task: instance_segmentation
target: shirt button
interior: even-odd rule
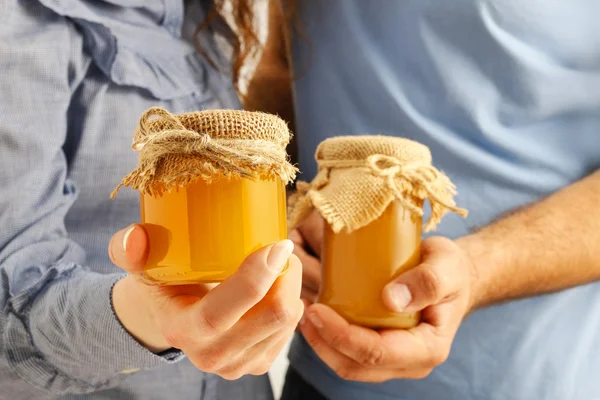
[[[134,368],[130,369],[125,369],[119,372],[122,374],[131,374],[140,371],[140,368]]]

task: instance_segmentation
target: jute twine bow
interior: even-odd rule
[[[416,161],[407,163],[395,157],[381,154],[373,154],[362,160],[346,160],[324,159],[318,160],[319,172],[311,183],[301,182],[297,184],[298,193],[290,200],[292,211],[291,226],[298,225],[310,212],[313,208],[317,208],[335,232],[355,230],[371,222],[380,216],[391,201],[395,200],[415,217],[422,217],[424,213],[422,206],[424,200],[428,198],[431,206],[431,214],[425,225],[425,230],[431,230],[438,224],[445,213],[451,211],[465,218],[468,213],[466,209],[457,207],[453,199],[456,192],[456,187],[447,176],[428,163]],[[332,174],[341,170],[355,170],[346,172],[344,176]],[[384,184],[378,183],[378,179],[383,180]],[[356,193],[346,193],[355,189]]]
[[[371,155],[366,162],[372,173],[385,179],[388,186],[402,206],[415,215],[423,217],[423,208],[416,206],[413,202],[407,201],[405,194],[409,191],[419,199],[427,197],[433,207],[439,207],[456,213],[464,218],[468,213],[467,209],[456,207],[452,198],[456,193],[456,186],[443,174],[431,165],[415,163],[403,165],[397,158],[383,155]],[[433,228],[431,218],[425,226],[426,230]],[[437,209],[431,213],[437,215]]]
[[[140,153],[138,167],[124,178],[111,195],[112,199],[122,186],[128,186],[145,193],[157,195],[176,186],[183,186],[196,179],[201,178],[209,181],[220,176],[256,179],[261,176],[278,176],[287,183],[293,180],[297,171],[295,167],[289,164],[285,146],[289,140],[289,132],[283,120],[274,122],[281,123],[285,130],[281,134],[282,139],[277,142],[259,137],[260,133],[251,131],[267,121],[272,128],[274,116],[265,114],[240,111],[205,111],[184,115],[189,120],[193,120],[195,114],[204,123],[208,123],[212,132],[200,132],[186,127],[178,117],[159,107],[152,107],[144,113],[134,134],[132,148]],[[249,124],[248,132],[243,131]]]

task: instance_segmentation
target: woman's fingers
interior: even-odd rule
[[[250,255],[233,275],[209,292],[204,297],[201,301],[196,302],[191,306],[186,314],[185,318],[192,321],[194,329],[187,334],[197,338],[210,337],[222,334],[234,325],[253,307],[263,299],[283,269],[287,265],[294,248],[293,243],[287,239],[273,245],[265,247]],[[300,289],[300,279],[298,278],[298,292]]]
[[[292,254],[294,246],[291,241],[285,240],[260,250],[249,256],[232,276],[210,291],[204,285],[188,285],[184,287],[153,287],[142,285],[149,300],[161,335],[169,346],[182,349],[197,367],[209,372],[238,363],[232,370],[247,373],[266,367],[267,353],[283,340],[283,334],[288,338],[302,315],[303,305],[300,299],[302,268],[299,259]],[[133,225],[114,234],[109,245],[109,255],[115,264],[132,274],[142,272],[148,253],[148,235],[141,225]],[[242,358],[251,348],[253,353],[260,362]],[[287,264],[289,267],[285,274],[280,274]]]
[[[299,298],[299,284],[301,277],[301,270],[297,258],[290,257],[290,266],[286,274],[278,279],[263,300],[245,314],[234,326],[211,343],[211,348],[207,349],[209,354],[221,360],[223,364],[229,363],[243,353],[263,342],[268,343],[270,338],[283,332],[292,332],[302,316],[304,308],[303,302]],[[265,344],[264,349],[268,349]]]
[[[237,320],[233,322],[228,330],[219,332],[224,325],[219,325],[212,320],[211,327],[219,326],[211,337],[204,336],[200,333],[189,335],[185,347],[195,349],[186,353],[193,363],[203,371],[215,373],[228,379],[234,379],[242,375],[266,367],[266,352],[285,336],[288,338],[302,316],[304,306],[299,298],[301,281],[301,268],[298,258],[292,255],[289,259],[289,267],[287,272],[278,278],[264,298],[251,308]],[[185,331],[194,332],[193,328]],[[213,290],[220,289],[222,285]]]
[[[236,379],[246,374],[257,375],[262,375],[268,372],[272,364],[288,343],[293,333],[293,329],[286,329],[273,334],[261,342],[248,349],[218,371],[217,373],[227,379]]]
[[[110,258],[114,264],[132,274],[141,272],[148,256],[149,244],[147,233],[141,225],[134,224],[114,234],[110,242],[108,250]]]

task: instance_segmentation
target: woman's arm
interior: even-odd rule
[[[125,375],[120,372],[138,368],[143,369],[174,361],[183,355],[176,351],[160,357],[145,349],[123,328],[111,305],[111,289],[122,274],[103,275],[85,269],[85,253],[65,227],[65,217],[77,196],[77,187],[68,177],[68,167],[63,148],[67,142],[68,121],[67,116],[72,94],[81,78],[84,62],[82,37],[70,22],[33,1],[9,1],[6,8],[0,5],[2,20],[0,27],[0,386],[4,392],[20,398],[40,398],[31,392],[35,388],[55,397],[65,393],[84,393],[116,385]]]
[[[0,388],[14,398],[55,398],[67,394],[89,393],[115,386],[130,374],[181,359],[184,353],[201,371],[214,373],[228,379],[236,379],[245,374],[263,375],[289,339],[302,314],[303,306],[300,300],[301,264],[291,254],[294,246],[288,240],[266,247],[250,255],[232,277],[210,291],[203,285],[164,287],[147,285],[138,277],[149,249],[145,230],[137,225],[117,233],[109,245],[111,260],[131,274],[98,274],[85,268],[86,254],[65,227],[65,218],[77,196],[77,186],[68,177],[68,165],[63,147],[70,147],[68,112],[73,94],[82,80],[87,63],[82,38],[71,22],[32,1],[10,3],[11,13],[0,29]],[[287,263],[289,267],[285,274],[280,273]]]

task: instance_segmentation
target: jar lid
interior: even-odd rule
[[[370,136],[340,136],[327,139],[320,143],[317,149],[315,156],[318,163],[325,160],[330,161],[366,160],[369,156],[378,155],[392,157],[400,163],[405,164],[417,163],[424,164],[431,164],[432,157],[428,147],[415,141],[399,137],[393,137],[377,135]]]
[[[425,225],[426,230],[432,230],[445,214],[450,210],[466,218],[467,211],[457,207],[453,198],[457,190],[447,176],[432,166],[431,153],[427,147],[410,139],[373,135],[375,136],[344,136],[327,139],[318,146],[315,156],[319,167],[318,174],[310,184],[298,182],[298,193],[290,199],[292,227],[300,224],[313,209],[317,209],[336,233],[342,231],[350,232],[365,226],[381,216],[392,201],[398,201],[416,217],[421,217],[423,213],[422,204],[428,198],[433,212]]]
[[[297,169],[289,163],[286,147],[290,140],[291,134],[285,122],[277,116],[265,113],[234,110],[207,110],[174,115],[162,108],[154,107],[144,113],[135,132],[132,146],[140,155],[137,168],[127,175],[111,195],[115,196],[120,187],[128,186],[141,192],[155,196],[200,179],[207,181],[224,178],[280,178],[287,184],[295,178]]]

